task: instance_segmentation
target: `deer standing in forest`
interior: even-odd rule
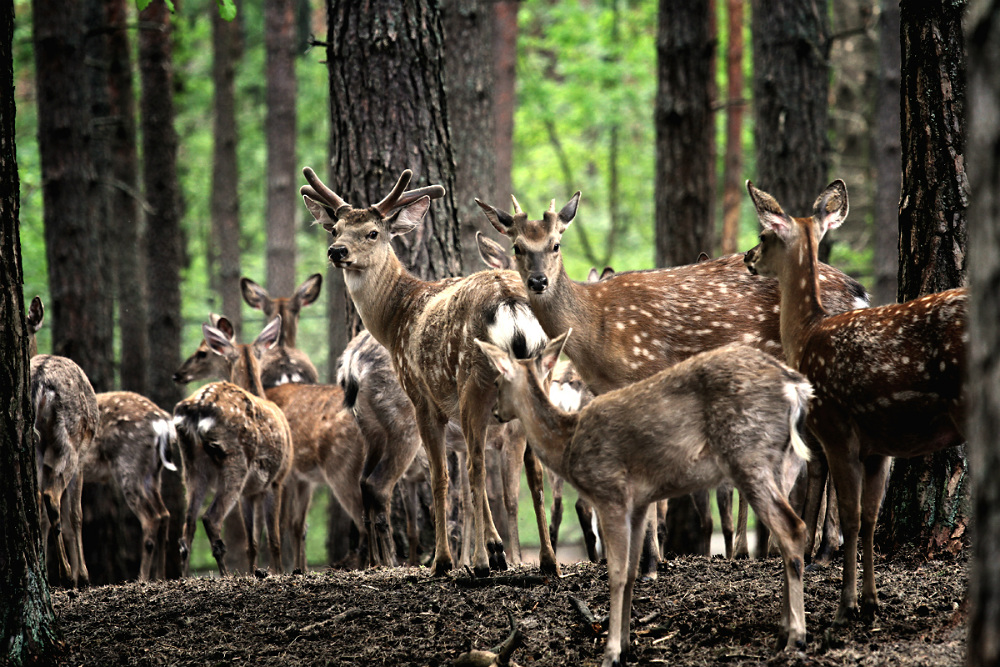
[[[93,445],[81,462],[86,482],[107,482],[113,479],[120,489],[128,506],[140,522],[142,535],[139,581],[146,581],[152,578],[165,579],[166,551],[170,513],[161,495],[161,476],[163,470],[178,471],[170,457],[171,447],[177,443],[177,436],[170,414],[142,395],[128,391],[111,391],[96,394],[100,426]]]
[[[840,179],[830,184],[815,201],[811,217],[795,218],[788,216],[773,197],[746,182],[763,229],[758,246],[746,253],[745,264],[751,272],[776,278],[781,287],[780,330],[786,361],[813,381],[816,397],[806,423],[822,444],[836,490],[844,542],[843,588],[834,624],[843,625],[857,614],[857,559],[859,532],[862,544],[863,575],[861,613],[872,617],[878,608],[874,574],[874,530],[892,457],[916,457],[964,442],[963,368],[965,364],[967,289],[959,288],[920,297],[908,302],[835,314],[822,290],[817,248],[825,233],[845,221],[849,208],[846,185]]]
[[[38,355],[35,335],[42,325],[44,310],[40,298],[35,296],[30,304],[27,318],[30,361],[30,395],[35,416],[34,427],[42,540],[48,560],[49,532],[53,532],[57,551],[59,576],[62,584],[67,587],[86,586],[89,582],[89,574],[84,560],[82,540],[82,512],[83,462],[92,448],[99,428],[99,416],[95,392],[84,371],[73,361],[65,357],[46,354]]]
[[[281,323],[278,316],[265,327],[252,344],[236,344],[229,334],[207,324],[202,326],[205,342],[216,353],[225,356],[231,369],[229,381],[209,383],[174,407],[174,421],[180,445],[187,491],[187,510],[180,547],[184,570],[189,566],[190,545],[195,531],[195,520],[208,491],[214,489],[215,497],[203,517],[203,523],[221,575],[229,574],[224,558],[226,548],[221,533],[222,521],[241,499],[247,542],[248,566],[255,568],[258,544],[258,527],[262,509],[266,523],[271,572],[282,572],[280,518],[282,487],[293,463],[291,433],[284,413],[272,402],[265,398],[260,376],[260,359],[266,349],[277,344]]]
[[[807,409],[812,390],[804,377],[762,351],[738,343],[698,354],[634,384],[599,395],[578,413],[565,413],[551,404],[543,380],[551,371],[570,332],[558,336],[534,359],[520,360],[490,343],[478,343],[499,374],[495,414],[499,420],[521,419],[541,461],[570,482],[590,502],[597,512],[607,555],[611,610],[603,666],[619,665],[628,648],[632,591],[639,565],[648,508],[657,501],[717,486],[729,478],[771,530],[779,546],[784,563],[779,648],[802,649],[806,638],[802,580],[805,525],[788,503],[783,481],[790,452],[807,459],[810,454],[796,428]]]
[[[557,212],[554,199],[541,220],[529,220],[513,196],[514,215],[476,200],[493,227],[511,240],[517,269],[527,289],[530,307],[550,339],[572,329],[577,333],[567,342],[565,352],[589,387],[597,395],[636,382],[693,355],[732,342],[745,343],[783,359],[778,324],[779,294],[777,281],[749,275],[742,264],[741,253],[672,268],[622,272],[595,283],[576,282],[567,277],[560,249],[563,234],[576,216],[580,197],[579,191]],[[831,311],[838,312],[868,305],[867,293],[859,283],[828,265],[820,265],[820,284]],[[806,515],[810,536],[815,534],[819,500],[818,494]]]
[[[305,204],[317,222],[334,236],[327,255],[332,263],[343,270],[348,291],[368,332],[389,350],[399,382],[414,405],[418,428],[429,459],[435,515],[435,541],[434,574],[443,574],[454,566],[447,534],[448,478],[444,435],[448,420],[457,419],[467,445],[475,527],[472,567],[477,576],[486,576],[492,568],[506,568],[503,543],[494,526],[485,490],[485,439],[492,420],[490,408],[496,393],[489,364],[475,346],[475,339],[488,340],[525,358],[542,348],[547,338],[529,308],[523,287],[514,272],[482,271],[463,278],[423,281],[407,272],[390,245],[392,237],[412,231],[420,224],[430,205],[430,199],[445,194],[439,185],[404,193],[412,173],[406,169],[386,198],[368,208],[354,208],[320,181],[310,168],[303,169],[308,182],[301,190]],[[546,528],[540,536],[543,545],[542,568],[558,571]]]

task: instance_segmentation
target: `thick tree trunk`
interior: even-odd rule
[[[680,0],[660,0],[657,42],[658,86],[654,113],[656,132],[655,224],[656,266],[672,266],[695,262],[701,252],[714,253],[714,226],[710,216],[711,185],[714,163],[711,158],[714,126],[709,84],[713,49],[708,3]]]
[[[965,63],[961,5],[908,1],[901,3],[902,82],[901,97],[902,112],[903,182],[899,214],[900,246],[898,301],[907,301],[921,295],[963,285],[966,273],[966,213],[969,191],[964,162]],[[894,460],[875,543],[883,553],[892,553],[905,545],[912,545],[928,557],[959,552],[967,542],[970,513],[965,446],[924,457]]]
[[[494,190],[497,202],[506,202],[512,193],[513,135],[514,113],[516,97],[516,75],[518,26],[517,17],[520,0],[494,0],[493,59],[495,66],[495,80],[492,98],[495,135],[494,148],[496,172]]]
[[[873,305],[895,303],[897,292],[897,274],[899,263],[899,208],[901,184],[900,99],[900,76],[901,59],[899,6],[897,0],[881,0],[881,11],[879,17],[879,65],[874,109],[875,121],[872,134],[872,165],[875,178],[874,229],[874,272]]]
[[[496,169],[493,93],[496,74],[493,61],[493,43],[494,9],[492,0],[442,0],[441,11],[444,33],[445,83],[448,94],[448,123],[455,162],[455,188],[454,199],[460,224],[461,257],[463,273],[467,274],[484,269],[476,241],[476,231],[481,231],[497,241],[499,236],[486,221],[474,200],[498,201],[502,194],[495,191],[492,177]]]
[[[172,382],[172,375],[180,363],[181,316],[180,305],[180,269],[183,253],[180,219],[180,197],[176,166],[177,136],[173,123],[171,22],[168,9],[163,2],[153,2],[140,13],[139,62],[142,82],[140,105],[142,124],[143,179],[145,195],[151,209],[147,217],[146,251],[149,303],[148,336],[150,347],[149,398],[169,412],[182,397],[182,391]],[[178,475],[164,475],[162,493],[171,515],[167,553],[167,577],[171,578],[180,575],[179,540],[185,507],[183,485]]]
[[[147,301],[145,255],[135,249],[144,247],[144,221],[141,210],[142,200],[138,185],[138,157],[129,21],[129,0],[105,0],[105,14],[108,27],[108,75],[109,109],[112,130],[111,143],[113,189],[111,199],[111,220],[115,221],[112,250],[117,262],[117,288],[120,341],[120,371],[121,389],[147,395],[149,354],[147,324]]]
[[[742,161],[743,157],[742,138],[744,107],[743,99],[744,93],[743,57],[744,51],[743,26],[744,0],[727,0],[728,32],[728,41],[726,55],[727,87],[726,112],[726,138],[723,180],[723,224],[721,238],[721,254],[730,254],[739,251],[740,208],[745,198],[742,177]]]
[[[295,70],[295,61],[297,42],[295,0],[269,0],[265,4],[265,39],[267,55],[267,112],[266,123],[267,145],[267,289],[274,294],[292,294],[297,286],[296,277],[295,216],[301,207],[298,189],[301,173],[296,154],[296,98],[297,82]]]
[[[1000,281],[1000,103],[1000,88],[994,67],[1000,60],[1000,2],[996,0],[973,0],[968,17],[969,74],[968,105],[969,172],[974,197],[970,206],[970,248],[969,277],[972,293],[969,322],[970,340],[968,389],[971,406],[968,423],[969,452],[972,476],[974,524],[973,556],[969,592],[971,602],[967,654],[969,667],[1000,666],[1000,569],[996,565],[1000,556],[1000,480],[995,473],[1000,467],[1000,394],[1000,300],[995,287]]]
[[[49,0],[37,0],[32,4],[38,109],[38,139],[42,170],[45,237],[51,302],[45,309],[51,313],[53,353],[71,358],[81,366],[98,392],[113,387],[112,349],[107,306],[108,291],[102,281],[100,238],[97,221],[98,182],[92,159],[92,127],[88,95],[85,41],[86,22],[83,3],[66,4]]]
[[[0,544],[0,661],[7,665],[52,664],[58,658],[59,640],[56,618],[51,603],[44,565],[39,524],[33,439],[30,425],[33,421],[29,392],[28,344],[25,323],[19,223],[19,182],[15,143],[15,114],[12,46],[14,25],[13,3],[4,3],[0,8],[0,247],[5,249],[0,255],[0,376],[7,378],[0,388],[0,462],[6,474],[0,489],[0,513],[4,518],[4,537]]]
[[[240,220],[237,153],[238,135],[235,108],[235,70],[242,53],[242,36],[239,21],[224,21],[217,12],[212,12],[213,40],[213,68],[212,73],[215,91],[214,145],[211,201],[213,245],[209,252],[212,256],[210,279],[221,296],[221,312],[232,322],[238,340],[242,340],[242,296],[240,286],[241,271],[240,252]]]
[[[791,0],[753,0],[752,5],[752,46],[754,62],[753,86],[756,157],[756,173],[752,180],[780,200],[785,209],[795,215],[803,215],[809,212],[817,195],[828,183],[829,148],[828,143],[829,47],[828,4],[826,0],[808,3]],[[820,250],[822,259],[828,251],[825,238]]]

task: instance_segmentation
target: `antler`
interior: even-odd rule
[[[443,197],[446,191],[442,185],[430,185],[412,190],[404,191],[412,175],[412,171],[408,169],[403,171],[392,191],[382,200],[371,207],[384,217],[394,209],[407,205],[425,196],[434,199]],[[335,216],[339,217],[349,209],[354,208],[321,181],[314,171],[309,167],[304,167],[303,173],[308,183],[300,188],[300,193],[323,203],[333,209]]]

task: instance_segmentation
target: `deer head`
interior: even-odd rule
[[[258,396],[264,396],[264,391],[260,381],[260,366],[259,362],[265,351],[277,345],[281,330],[281,317],[277,316],[265,326],[251,345],[238,344],[226,332],[209,324],[202,324],[205,343],[212,352],[224,358],[229,369],[230,381]]]
[[[492,344],[477,339],[476,343],[488,358],[499,374],[496,383],[498,391],[496,404],[494,408],[494,416],[502,423],[510,421],[521,415],[531,414],[529,403],[533,387],[537,387],[543,396],[547,395],[544,385],[545,381],[557,363],[565,343],[572,330],[570,330],[551,340],[539,354],[532,359],[515,359],[504,350]]]
[[[528,220],[527,216],[521,209],[516,199],[512,196],[514,215],[479,201],[475,200],[494,227],[512,241],[516,268],[530,291],[537,295],[543,294],[565,275],[560,249],[562,236],[576,215],[581,193],[578,191],[560,211],[555,211],[555,200],[551,201],[550,206],[541,220]]]
[[[280,297],[272,298],[266,290],[254,281],[246,277],[241,278],[240,284],[243,297],[247,304],[265,314],[268,321],[280,315],[283,324],[279,344],[292,348],[296,347],[297,325],[301,309],[315,302],[319,296],[322,284],[322,274],[316,273],[307,278],[297,289],[291,297]]]
[[[204,338],[194,353],[186,359],[173,375],[173,382],[180,384],[187,384],[194,381],[210,378],[229,378],[230,368],[226,358],[212,351]],[[225,317],[212,313],[209,317],[209,324],[223,333],[231,341],[235,342],[235,331],[230,321]]]
[[[37,345],[36,334],[42,327],[44,316],[44,308],[40,297],[36,296],[31,300],[26,320],[28,328],[29,342],[29,358],[36,356],[38,352]]]

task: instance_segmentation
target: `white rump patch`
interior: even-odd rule
[[[574,412],[579,410],[582,398],[580,390],[575,389],[572,385],[555,382],[551,386],[549,392],[550,399],[554,405],[565,412]]]
[[[211,428],[215,426],[215,419],[212,417],[205,417],[198,421],[197,429],[200,434],[204,434],[208,432]]]
[[[488,328],[489,341],[507,351],[511,353],[513,340],[519,335],[523,336],[529,357],[541,351],[548,342],[548,338],[527,304],[517,303],[503,303],[497,309],[494,321]]]

